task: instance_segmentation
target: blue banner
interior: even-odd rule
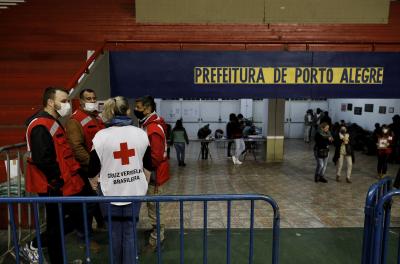
[[[216,98],[228,99],[247,98],[396,98],[400,98],[400,53],[332,52],[187,52],[132,52],[110,51],[110,69],[111,91],[113,96],[120,95],[132,98],[148,94],[158,98]]]

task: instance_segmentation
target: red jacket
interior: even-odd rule
[[[78,109],[72,114],[71,119],[78,121],[81,125],[83,130],[85,145],[86,150],[89,152],[91,151],[93,145],[92,141],[96,133],[100,130],[105,128],[105,126],[103,122],[100,117],[93,117],[88,114],[80,109]]]
[[[160,117],[154,112],[140,125],[147,133],[149,139],[151,150],[152,164],[156,172],[156,185],[161,185],[168,181],[170,177],[169,172],[169,165],[167,157],[167,148],[166,135],[167,127],[162,117]]]
[[[80,166],[73,156],[72,151],[67,141],[64,129],[59,124],[56,120],[43,117],[38,117],[31,121],[27,129],[27,141],[28,151],[31,150],[30,142],[32,129],[37,126],[44,126],[50,134],[52,138],[56,154],[56,158],[60,171],[60,176],[63,180],[64,184],[61,190],[64,196],[74,195],[78,193],[82,190],[84,183],[78,172]],[[34,193],[47,193],[50,187],[46,175],[35,165],[29,156],[27,164],[26,191]]]

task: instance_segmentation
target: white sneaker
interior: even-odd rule
[[[236,164],[239,165],[243,164],[242,163],[237,157],[236,162]]]
[[[20,253],[25,260],[29,262],[31,264],[35,264],[39,262],[39,260],[38,249],[33,246],[31,240],[30,244],[25,244],[25,246],[20,249]]]
[[[238,164],[236,163],[237,161],[237,160],[235,156],[232,156],[233,165],[234,164]]]

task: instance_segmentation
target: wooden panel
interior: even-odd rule
[[[246,48],[245,44],[182,44],[182,50],[187,51],[236,51],[244,51],[247,49]]]
[[[339,44],[335,45],[329,44],[310,44],[309,47],[309,51],[342,51],[347,52],[361,51],[368,52],[372,51],[372,46],[370,45],[349,45]]]

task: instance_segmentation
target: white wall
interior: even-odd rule
[[[392,123],[392,117],[396,114],[400,114],[400,99],[346,99],[343,98],[339,99],[328,99],[329,108],[329,112],[333,122],[339,122],[342,118],[347,123],[356,123],[365,129],[372,130],[374,129],[374,124],[377,123],[384,124],[388,124]],[[352,104],[352,111],[341,111],[342,104]],[[373,112],[365,112],[365,104],[374,104]],[[354,115],[354,107],[362,107],[362,115]],[[379,114],[379,106],[386,106],[386,114]],[[389,113],[389,108],[394,107],[394,113]]]

